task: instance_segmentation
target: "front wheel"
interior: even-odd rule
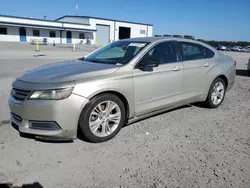
[[[225,81],[221,78],[216,78],[211,85],[210,88],[207,98],[205,102],[205,105],[210,108],[216,108],[220,106],[224,99],[226,91],[226,86]]]
[[[115,95],[107,93],[108,94],[102,94],[95,97],[91,100],[89,102],[81,113],[79,121],[79,125],[83,135],[89,141],[97,143],[106,141],[112,138],[119,132],[123,125],[125,121],[125,108],[123,102]]]

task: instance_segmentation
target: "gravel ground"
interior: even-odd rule
[[[94,187],[131,187],[142,188],[151,187],[155,188],[170,187],[209,187],[246,188],[250,187],[250,84],[250,77],[244,76],[237,76],[234,88],[226,94],[226,98],[220,108],[212,110],[190,105],[124,127],[115,138],[106,143],[94,144],[78,140],[71,143],[48,143],[20,137],[18,133],[8,122],[8,111],[7,101],[11,83],[17,75],[25,70],[41,64],[55,62],[56,58],[43,57],[33,58],[26,54],[21,60],[5,54],[5,58],[0,59],[0,101],[2,105],[0,109],[0,184],[10,182],[16,185],[31,184],[37,181],[43,188]],[[238,69],[244,70],[250,54],[240,53],[229,53],[238,61]],[[63,52],[57,60],[74,58],[83,53]]]

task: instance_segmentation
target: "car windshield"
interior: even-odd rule
[[[113,64],[122,65],[126,64],[144,48],[149,43],[145,42],[125,41],[118,41],[110,44],[88,56],[85,59],[84,57],[84,61],[87,61],[96,63]]]

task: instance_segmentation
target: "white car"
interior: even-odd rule
[[[244,48],[243,51],[246,52],[250,52],[250,46],[248,46]]]
[[[226,46],[222,46],[221,45],[220,50],[225,51],[227,50],[227,47]]]
[[[238,46],[234,46],[232,49],[232,51],[241,52],[244,50],[242,48]]]

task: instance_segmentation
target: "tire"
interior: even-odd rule
[[[225,81],[221,78],[216,78],[211,85],[209,91],[207,98],[205,102],[205,106],[209,108],[218,108],[224,100],[226,92],[226,86]],[[221,97],[220,101],[218,96],[217,98],[219,101],[220,102],[216,101],[219,103],[217,103],[213,101],[213,98],[214,94],[213,96],[214,87],[216,87],[216,84],[220,84],[220,86],[223,86],[223,90],[224,90],[223,94],[220,94],[222,98]]]
[[[81,131],[84,138],[91,142],[98,143],[107,141],[114,137],[120,130],[123,126],[125,121],[126,114],[125,107],[123,103],[120,99],[120,98],[113,94],[109,93],[104,93],[106,94],[101,94],[96,96],[87,103],[85,107],[81,113],[79,120],[79,127]],[[106,108],[109,104],[117,107],[110,113],[112,116],[113,111],[115,111],[116,115],[120,113],[120,119],[119,123],[112,122],[105,111],[110,111]],[[99,121],[104,121],[100,125]],[[98,126],[97,130],[95,129],[96,125]],[[93,117],[95,120],[91,121]],[[110,124],[114,124],[111,127]],[[111,129],[115,129],[112,132]],[[105,126],[108,124],[110,126]],[[109,129],[109,131],[107,130],[105,129]],[[100,110],[103,109],[104,111]]]

